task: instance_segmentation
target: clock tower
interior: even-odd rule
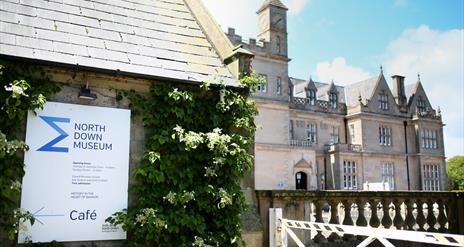
[[[273,54],[287,57],[288,53],[287,38],[287,7],[279,0],[266,0],[261,7],[257,12],[259,19],[259,31],[258,38],[265,41],[270,43],[272,48],[271,50]]]

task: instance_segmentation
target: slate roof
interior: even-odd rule
[[[262,5],[258,11],[257,11],[258,13],[262,11],[264,9],[269,5],[276,6],[281,8],[288,9],[280,0],[266,0]]]
[[[223,80],[226,85],[238,86],[238,82],[224,65],[183,0],[17,0],[0,0],[0,54],[18,57],[59,63],[108,70],[117,70],[132,74],[187,81],[199,82],[216,77]]]
[[[410,84],[405,86],[405,93],[408,100],[415,94],[418,86],[417,83],[413,83],[415,84]]]
[[[358,105],[359,103],[359,96],[360,94],[364,104],[368,98],[369,99],[370,99],[377,84],[377,82],[379,78],[378,76],[362,81],[349,85],[345,86],[345,92],[347,96],[346,100],[347,104],[348,107],[352,107]]]
[[[290,78],[291,81],[293,85],[293,91],[294,97],[306,98],[306,96],[305,89],[308,83],[308,80],[303,80],[294,78]],[[331,87],[331,83],[315,82],[314,83],[317,89],[317,99],[320,100],[328,101],[329,100],[328,96],[328,92]],[[337,85],[335,86],[338,92],[338,97],[339,103],[345,103],[345,88]]]

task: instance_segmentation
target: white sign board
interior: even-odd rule
[[[105,219],[114,213],[127,207],[128,191],[130,126],[130,110],[59,103],[47,102],[42,110],[38,110],[36,115],[32,112],[28,113],[26,135],[26,143],[30,148],[25,154],[25,174],[22,185],[21,208],[33,213],[36,222],[33,226],[28,225],[26,230],[19,231],[18,243],[24,243],[27,238],[31,238],[33,242],[104,240],[126,239],[126,233],[118,227],[105,223]]]

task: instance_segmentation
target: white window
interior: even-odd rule
[[[281,95],[282,91],[282,82],[281,77],[277,77],[276,88],[276,93],[277,95]]]
[[[385,94],[379,94],[379,109],[386,110],[388,110],[388,96]]]
[[[337,108],[338,100],[338,95],[335,93],[330,93],[329,96],[330,107],[333,109],[336,109]]]
[[[307,140],[312,143],[317,143],[317,124],[315,123],[310,123],[308,124],[307,125]]]
[[[356,162],[352,161],[344,161],[343,164],[343,188],[349,190],[356,190],[357,188]]]
[[[389,187],[392,191],[395,187],[394,178],[394,163],[388,162],[386,162],[381,164],[381,170],[382,182],[384,183],[388,183],[389,185]]]
[[[438,148],[437,135],[437,131],[433,130],[422,130],[420,131],[421,139],[421,147],[427,149],[436,149]]]
[[[354,124],[351,124],[349,128],[350,128],[350,134],[351,140],[351,144],[354,144],[356,142],[355,139],[355,128]]]
[[[417,102],[417,109],[419,113],[421,113],[425,112],[426,108],[426,106],[425,101],[420,98],[419,99]]]
[[[311,89],[308,89],[306,92],[308,100],[308,103],[311,105],[315,105],[316,103],[316,91]]]
[[[259,76],[262,77],[262,81],[264,82],[260,82],[258,85],[258,91],[263,92],[261,93],[266,93],[267,91],[267,75],[260,74]]]
[[[379,144],[383,146],[392,146],[392,132],[390,127],[380,126],[379,129]]]
[[[440,189],[440,174],[439,165],[437,164],[424,164],[423,167],[423,190],[432,191],[439,191]]]
[[[331,137],[331,144],[335,144],[339,143],[339,127],[337,126],[332,126]]]

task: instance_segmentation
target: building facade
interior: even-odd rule
[[[440,110],[435,110],[428,99],[419,77],[416,82],[405,86],[405,77],[394,74],[388,81],[381,67],[378,76],[346,86],[337,86],[334,82],[328,83],[293,78],[288,74],[287,9],[279,0],[266,0],[257,12],[259,23],[258,40],[252,38],[246,42],[231,27],[226,34],[233,44],[252,51],[255,55],[252,65],[258,74],[264,77],[267,83],[260,86],[254,95],[259,111],[255,122],[263,128],[258,130],[255,140],[255,158],[254,185],[256,190],[291,190],[295,189],[314,190],[334,189],[341,190],[446,190],[446,181],[443,130]]]

